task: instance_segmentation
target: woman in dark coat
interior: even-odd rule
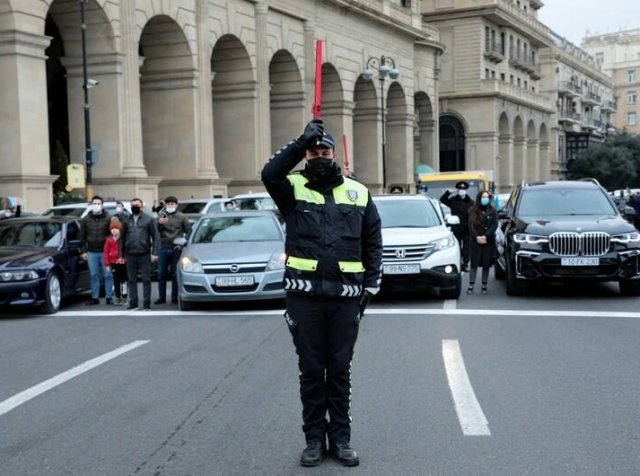
[[[480,191],[477,196],[474,204],[469,211],[470,249],[470,261],[469,286],[467,290],[467,294],[472,294],[476,278],[478,266],[482,267],[482,293],[486,295],[488,278],[490,269],[494,261],[494,255],[496,247],[495,239],[495,235],[498,225],[497,211],[493,205],[490,195],[488,191]]]

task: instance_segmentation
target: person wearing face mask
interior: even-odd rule
[[[482,286],[481,290],[482,294],[487,294],[487,286],[489,273],[490,269],[494,262],[496,245],[495,240],[495,236],[498,226],[498,219],[497,212],[492,203],[492,200],[488,191],[481,191],[477,195],[475,202],[469,212],[469,216],[471,268],[469,274],[469,285],[466,293],[472,295],[478,267],[482,267]]]
[[[473,200],[468,195],[469,184],[465,181],[459,181],[455,186],[457,194],[453,194],[451,190],[446,190],[439,200],[451,209],[452,215],[458,216],[461,224],[452,226],[452,230],[459,243],[461,252],[462,268],[463,271],[468,271],[470,242],[468,237],[470,237],[468,224],[469,220],[468,214],[470,209],[473,204]]]
[[[131,216],[127,217],[123,223],[120,242],[120,256],[125,258],[126,262],[128,280],[129,302],[128,310],[138,309],[138,287],[137,283],[138,273],[141,277],[143,288],[143,304],[142,309],[146,311],[151,309],[151,263],[157,260],[160,241],[156,220],[150,215],[143,212],[141,199],[135,198],[131,200]]]
[[[103,199],[96,195],[91,200],[90,211],[81,221],[80,234],[80,238],[82,242],[82,251],[81,258],[87,261],[90,275],[91,299],[86,302],[86,305],[99,305],[100,281],[100,275],[104,277],[106,304],[111,305],[113,302],[113,292],[114,294],[112,271],[106,267],[103,258],[103,251],[105,239],[110,235],[109,228],[111,217],[103,208]]]
[[[158,260],[158,291],[159,297],[153,304],[166,304],[166,291],[167,275],[171,278],[172,287],[171,290],[171,300],[175,305],[178,301],[178,289],[176,269],[182,249],[182,247],[174,244],[174,240],[181,237],[187,237],[191,232],[191,225],[187,217],[182,213],[177,211],[178,199],[174,196],[168,196],[164,201],[165,205],[164,209],[160,210],[158,217],[158,226],[160,237],[160,246]]]
[[[325,132],[322,120],[312,120],[306,127],[302,135],[275,153],[263,168],[262,181],[286,221],[285,266],[284,285],[286,292],[286,319],[298,356],[300,392],[302,404],[303,428],[306,444],[300,459],[301,466],[317,466],[327,451],[343,465],[354,466],[359,464],[359,457],[350,444],[351,435],[350,398],[351,390],[350,371],[352,358],[361,318],[371,297],[378,292],[381,278],[382,248],[381,225],[377,210],[366,187],[355,180],[343,176],[335,160],[335,147],[333,137]],[[291,173],[302,159],[305,165],[302,171]]]

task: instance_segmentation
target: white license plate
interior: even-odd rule
[[[216,277],[215,281],[215,285],[219,287],[224,287],[245,286],[254,284],[254,276],[230,276],[228,277]]]
[[[412,264],[410,265],[384,265],[383,270],[383,274],[395,275],[402,274],[420,274],[420,265],[416,264]]]
[[[571,257],[569,258],[561,258],[561,266],[599,266],[599,257]]]

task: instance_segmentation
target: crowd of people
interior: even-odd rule
[[[122,203],[118,201],[116,215],[112,216],[104,209],[102,197],[95,195],[91,200],[91,211],[81,220],[80,237],[82,244],[82,258],[86,260],[89,268],[91,288],[91,298],[85,303],[91,306],[100,304],[100,280],[104,281],[106,305],[128,305],[127,309],[151,310],[151,263],[158,261],[158,297],[154,304],[159,305],[167,303],[167,280],[171,281],[171,303],[177,303],[178,297],[177,275],[176,270],[184,241],[191,231],[191,225],[185,215],[177,210],[178,199],[172,195],[165,199],[161,208],[157,209],[158,218],[144,212],[142,199],[136,198],[131,199],[131,214],[126,212]],[[141,307],[138,292],[138,276],[140,276],[143,290]]]

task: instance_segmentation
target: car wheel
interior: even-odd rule
[[[620,281],[619,283],[620,293],[624,296],[640,296],[640,281]]]
[[[506,257],[507,268],[505,273],[506,283],[506,291],[507,295],[512,296],[517,296],[523,294],[526,286],[522,284],[517,282],[514,272],[509,259]]]
[[[45,289],[45,293],[44,302],[41,308],[42,313],[47,314],[54,314],[60,309],[62,298],[62,288],[60,280],[58,276],[55,272],[51,272],[48,277]]]
[[[461,289],[461,277],[459,276],[455,287],[451,288],[440,288],[440,295],[442,299],[457,299],[460,297]]]
[[[185,301],[179,297],[179,307],[180,311],[189,311],[194,309],[194,303],[186,301]]]

